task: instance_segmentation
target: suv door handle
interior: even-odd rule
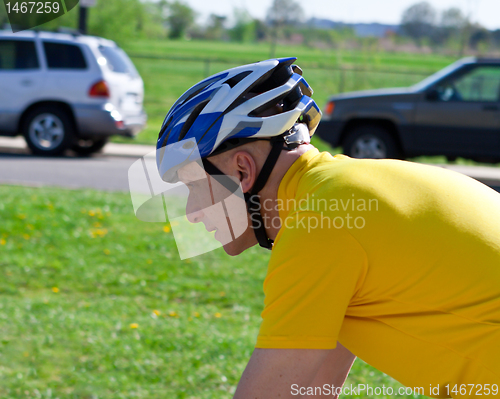
[[[22,80],[21,83],[22,86],[31,86],[33,85],[33,81],[32,80],[24,79],[26,80]]]
[[[483,107],[483,110],[486,111],[499,111],[499,107],[495,105],[487,105]]]

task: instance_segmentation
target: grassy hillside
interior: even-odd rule
[[[242,44],[219,42],[195,41],[163,41],[133,41],[123,47],[131,57],[144,80],[145,86],[145,107],[149,117],[148,126],[134,141],[140,143],[154,143],[165,114],[176,99],[192,85],[211,74],[236,66],[269,58],[269,44]],[[298,57],[297,63],[304,68],[304,75],[315,91],[314,97],[320,106],[324,106],[328,96],[339,92],[386,87],[408,86],[416,83],[432,72],[436,71],[453,62],[453,58],[437,55],[387,53],[368,48],[364,51],[330,50],[311,49],[304,46],[277,46],[276,57]],[[156,57],[170,57],[171,59],[140,58],[141,54]],[[118,137],[117,141],[128,141]],[[202,60],[213,60],[208,63]],[[354,68],[358,71],[349,71]]]

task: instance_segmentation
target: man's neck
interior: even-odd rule
[[[291,151],[283,150],[265,186],[260,193],[261,209],[261,213],[264,219],[267,234],[270,239],[275,240],[276,237],[280,229],[280,224],[275,221],[279,220],[278,201],[278,190],[281,182],[288,170],[297,159],[306,152],[316,147],[310,144],[304,144]]]

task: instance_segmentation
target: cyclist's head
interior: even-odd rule
[[[264,61],[235,68],[216,74],[195,85],[180,97],[167,114],[160,131],[157,146],[157,164],[161,178],[169,182],[190,179],[189,174],[197,174],[204,170],[211,176],[231,175],[240,180],[247,204],[251,202],[251,197],[257,195],[265,185],[282,149],[289,150],[309,142],[319,123],[321,112],[312,98],[312,90],[303,77],[301,69],[294,65],[295,58],[284,58]],[[253,176],[249,185],[238,172],[238,167],[250,167],[245,163],[248,155],[257,161],[259,154],[264,154],[264,162],[258,166],[260,174]],[[267,238],[262,238],[262,230],[258,242],[263,246],[270,247]],[[199,167],[189,165],[196,162]]]

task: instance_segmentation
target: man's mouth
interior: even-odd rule
[[[215,233],[218,229],[216,227],[212,226],[205,226],[206,230],[209,232],[214,232],[215,230]]]

